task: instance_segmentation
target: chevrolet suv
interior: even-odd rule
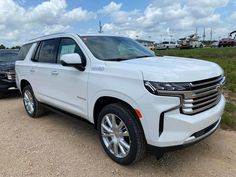
[[[165,152],[190,145],[203,139],[215,131],[220,123],[225,104],[225,99],[221,92],[225,79],[223,71],[216,63],[194,59],[165,56],[157,56],[152,52],[131,39],[126,37],[109,35],[81,35],[66,33],[61,33],[40,37],[32,40],[25,44],[29,49],[24,60],[16,62],[16,74],[17,85],[23,96],[23,101],[26,111],[31,118],[38,118],[44,114],[45,108],[49,108],[83,118],[92,123],[98,131],[101,143],[105,151],[111,159],[120,164],[125,165],[141,160],[147,150],[153,151],[157,155],[161,155]]]

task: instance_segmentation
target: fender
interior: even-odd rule
[[[94,107],[97,100],[102,97],[111,97],[119,99],[125,102],[130,105],[133,109],[139,109],[140,111],[140,108],[136,101],[134,100],[126,94],[119,92],[111,90],[103,90],[98,92],[93,96],[91,96],[89,101],[88,102],[88,118],[91,123],[94,123],[93,112],[94,114]]]

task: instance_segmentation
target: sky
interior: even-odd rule
[[[197,28],[198,35],[203,37],[203,32],[205,27],[206,40],[210,39],[211,28],[213,32],[213,39],[217,40],[223,37],[227,37],[229,32],[236,30],[236,0],[139,0],[135,1],[127,0],[39,0],[0,0],[0,43],[9,46],[20,45],[29,40],[36,37],[53,33],[62,32],[74,32],[79,34],[90,33],[97,33],[99,29],[98,22],[102,21],[103,31],[104,34],[115,34],[127,36],[136,39],[149,39],[158,42],[165,40],[176,40],[182,37],[195,33]]]

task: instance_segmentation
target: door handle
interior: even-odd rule
[[[58,71],[52,71],[51,74],[54,75],[58,75],[59,74]]]
[[[31,74],[32,73],[36,71],[34,69],[30,69]]]

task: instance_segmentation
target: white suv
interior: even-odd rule
[[[156,55],[133,40],[125,37],[108,35],[83,35],[60,33],[35,39],[25,44],[21,49],[25,56],[24,60],[16,62],[16,74],[17,86],[21,90],[26,111],[30,117],[35,118],[43,115],[45,108],[51,108],[83,118],[94,124],[98,131],[102,146],[111,159],[121,164],[126,165],[140,160],[148,148],[159,155],[167,151],[186,146],[199,141],[215,131],[220,123],[226,100],[220,91],[225,79],[223,71],[217,64],[200,60]]]

